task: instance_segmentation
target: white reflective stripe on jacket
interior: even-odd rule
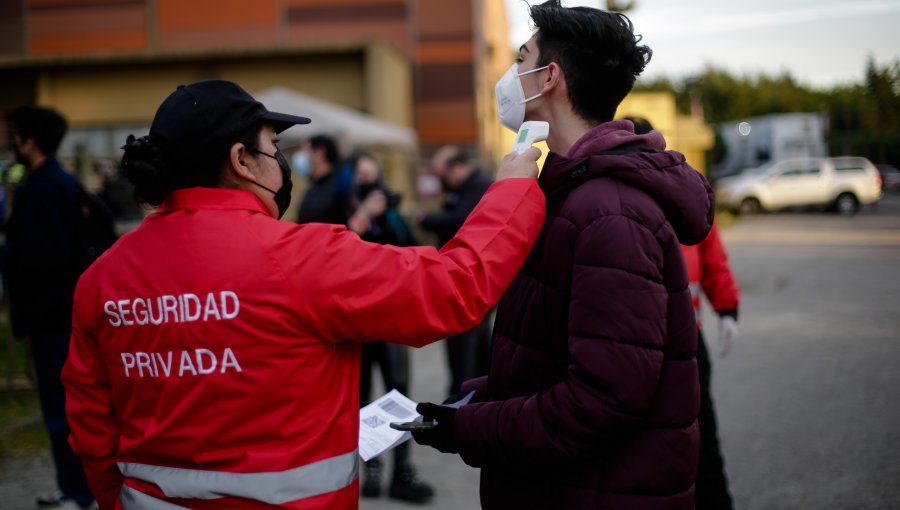
[[[135,463],[118,463],[119,468],[125,477],[141,480],[157,485],[167,497],[195,499],[216,499],[226,497],[244,498],[277,505],[335,491],[349,486],[358,477],[358,450],[281,472],[245,473],[223,472],[166,467]],[[179,508],[176,506],[148,506],[134,498],[133,507],[127,499],[133,496],[123,490],[120,500],[126,510],[141,508]]]
[[[152,497],[126,485],[123,485],[119,498],[122,508],[126,510],[190,510],[183,507]]]

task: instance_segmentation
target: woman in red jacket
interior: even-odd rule
[[[276,133],[310,119],[271,112],[231,81],[207,81],[180,87],[161,104],[147,137],[128,140],[122,168],[142,198],[159,209],[113,246],[81,277],[76,290],[70,355],[63,373],[73,449],[82,457],[91,487],[102,509],[167,508],[357,508],[360,342],[381,340],[420,346],[473,327],[492,308],[523,262],[544,219],[544,198],[536,183],[538,149],[505,158],[495,183],[455,238],[439,251],[429,247],[400,248],[367,243],[343,226],[278,222],[290,203],[290,168],[277,147]]]
[[[711,375],[711,365],[701,328],[700,313],[701,290],[719,317],[719,332],[718,339],[720,356],[724,357],[730,350],[736,337],[739,299],[739,287],[729,267],[727,255],[720,239],[717,228],[714,224],[709,234],[700,244],[692,246],[682,246],[698,327],[697,357],[700,385],[700,406],[698,419],[700,442],[695,506],[697,510],[729,510],[733,507],[718,440],[715,413],[710,389]]]

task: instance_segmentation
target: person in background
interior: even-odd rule
[[[356,206],[347,225],[366,241],[397,246],[412,246],[418,244],[411,230],[397,209],[401,198],[384,183],[382,169],[373,156],[366,153],[358,153],[351,158],[349,164],[354,169],[352,203]],[[362,345],[360,389],[360,404],[364,406],[371,402],[373,367],[378,364],[385,390],[395,389],[408,396],[410,375],[409,358],[409,348],[403,345],[381,342],[371,342]],[[418,503],[426,502],[434,496],[434,489],[419,477],[410,460],[410,442],[405,442],[393,450],[393,469],[388,495],[392,498]],[[361,493],[363,497],[378,497],[381,493],[382,462],[379,456],[366,462]]]
[[[544,199],[536,183],[538,150],[506,156],[495,183],[454,239],[442,248],[385,246],[364,241],[341,225],[280,221],[291,202],[291,169],[278,146],[278,132],[311,119],[268,110],[233,81],[210,80],[179,87],[159,106],[147,136],[127,138],[121,167],[141,198],[159,208],[107,251],[83,274],[76,287],[70,353],[63,372],[73,450],[83,459],[90,485],[102,509],[191,508],[298,508],[356,509],[359,503],[359,387],[361,343],[384,340],[419,347],[470,328],[481,320],[513,278],[537,236],[544,214]]]
[[[460,146],[448,145],[438,149],[431,159],[431,170],[440,180],[442,188],[446,194],[442,211],[423,215],[419,220],[422,228],[435,234],[441,246],[453,237],[481,198],[492,182],[490,177],[470,163],[467,153]],[[459,392],[461,384],[468,379],[486,374],[490,349],[491,320],[489,315],[482,323],[472,329],[447,339],[445,345],[451,380],[448,390],[448,396]]]
[[[462,395],[474,391],[472,402],[457,409],[423,402],[417,408],[426,419],[437,421],[433,429],[412,432],[415,440],[446,452],[458,452],[466,464],[481,468],[481,504],[484,509],[592,508],[666,510],[693,510],[698,446],[699,377],[695,356],[697,332],[681,245],[702,242],[712,226],[714,202],[710,185],[679,153],[667,150],[661,133],[636,134],[630,121],[613,121],[616,110],[650,59],[651,50],[642,44],[627,16],[586,7],[565,8],[553,0],[529,7],[535,34],[520,47],[518,58],[495,87],[502,125],[516,132],[525,120],[549,122],[548,154],[539,181],[547,199],[547,218],[531,254],[497,307],[489,375],[463,383]]]
[[[310,185],[301,201],[297,218],[297,223],[315,223],[346,224],[349,216],[348,211],[349,174],[343,173],[339,165],[340,157],[335,139],[324,135],[317,135],[311,137],[294,159],[300,174],[309,176]]]
[[[351,157],[347,163],[352,175],[350,206],[352,213],[348,222],[348,227],[359,234],[362,239],[367,241],[398,246],[412,246],[420,244],[398,209],[402,197],[390,189],[384,180],[382,167],[373,156],[364,152],[359,152]]]
[[[27,168],[26,177],[16,189],[10,218],[6,228],[8,256],[5,272],[9,285],[12,324],[14,337],[29,339],[43,418],[49,434],[58,490],[37,499],[38,506],[61,508],[90,507],[94,501],[80,460],[73,452],[68,442],[70,427],[65,415],[66,394],[60,378],[69,350],[74,288],[79,275],[74,263],[74,219],[78,186],[75,178],[63,168],[56,158],[56,152],[69,127],[66,121],[56,110],[44,107],[24,106],[10,112],[7,119],[11,127],[16,160]]]
[[[724,358],[731,350],[737,337],[737,325],[739,301],[739,288],[730,268],[726,251],[720,239],[718,227],[714,224],[708,235],[701,243],[692,246],[682,245],[698,330],[697,358],[700,384],[700,406],[698,418],[700,441],[695,506],[696,510],[731,510],[733,506],[718,437],[715,410],[711,392],[711,364],[702,329],[701,318],[701,292],[706,297],[719,317],[718,345],[720,357]],[[647,119],[627,117],[634,125],[636,133],[643,134],[653,130],[652,124]]]
[[[714,224],[709,234],[699,245],[682,247],[688,274],[698,328],[697,359],[700,383],[700,407],[698,419],[700,434],[700,451],[696,484],[696,510],[731,510],[733,506],[717,433],[717,423],[711,391],[711,363],[701,327],[700,312],[701,290],[719,316],[718,341],[719,356],[723,357],[730,352],[736,340],[739,299],[739,288],[730,268],[726,251],[721,241],[717,228]]]
[[[95,171],[101,177],[103,184],[98,196],[107,207],[116,221],[127,223],[136,222],[143,218],[143,212],[135,197],[134,187],[122,173],[117,162],[107,161],[98,161],[95,165]]]

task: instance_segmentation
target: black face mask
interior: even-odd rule
[[[30,162],[28,159],[20,150],[19,144],[15,143],[15,142],[12,138],[9,143],[12,147],[14,151],[15,163],[20,164],[28,168],[30,167]]]
[[[28,168],[30,167],[30,162],[26,156],[19,151],[18,147],[14,147],[15,163],[20,164]]]
[[[278,219],[281,219],[289,207],[291,200],[292,185],[291,176],[291,167],[279,149],[276,149],[275,154],[271,155],[258,150],[252,151],[276,160],[279,166],[282,175],[283,185],[276,191],[253,181],[256,185],[274,194],[274,200],[278,209]]]
[[[442,191],[446,193],[450,193],[456,190],[455,189],[450,183],[449,183],[447,179],[446,179],[442,177],[440,179]]]
[[[368,184],[361,184],[357,186],[357,199],[360,201],[364,200],[370,193],[378,189],[379,189],[378,183],[372,183]]]

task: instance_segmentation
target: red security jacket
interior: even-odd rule
[[[701,300],[700,291],[702,290],[714,309],[718,314],[727,313],[732,313],[736,314],[739,302],[739,289],[736,281],[729,267],[727,255],[720,238],[717,226],[714,224],[707,237],[699,244],[691,246],[682,245],[682,250],[687,269],[690,288],[698,327],[700,326],[700,304]]]
[[[71,349],[63,374],[73,449],[83,458],[90,484],[101,508],[261,508],[328,509],[357,508],[359,341],[388,340],[418,347],[475,326],[495,303],[518,271],[535,240],[544,217],[544,198],[534,179],[510,179],[494,184],[454,240],[439,251],[431,247],[399,248],[366,243],[340,225],[298,224],[274,220],[253,193],[235,190],[197,188],[177,191],[152,215],[104,254],[81,278],[76,289]]]

